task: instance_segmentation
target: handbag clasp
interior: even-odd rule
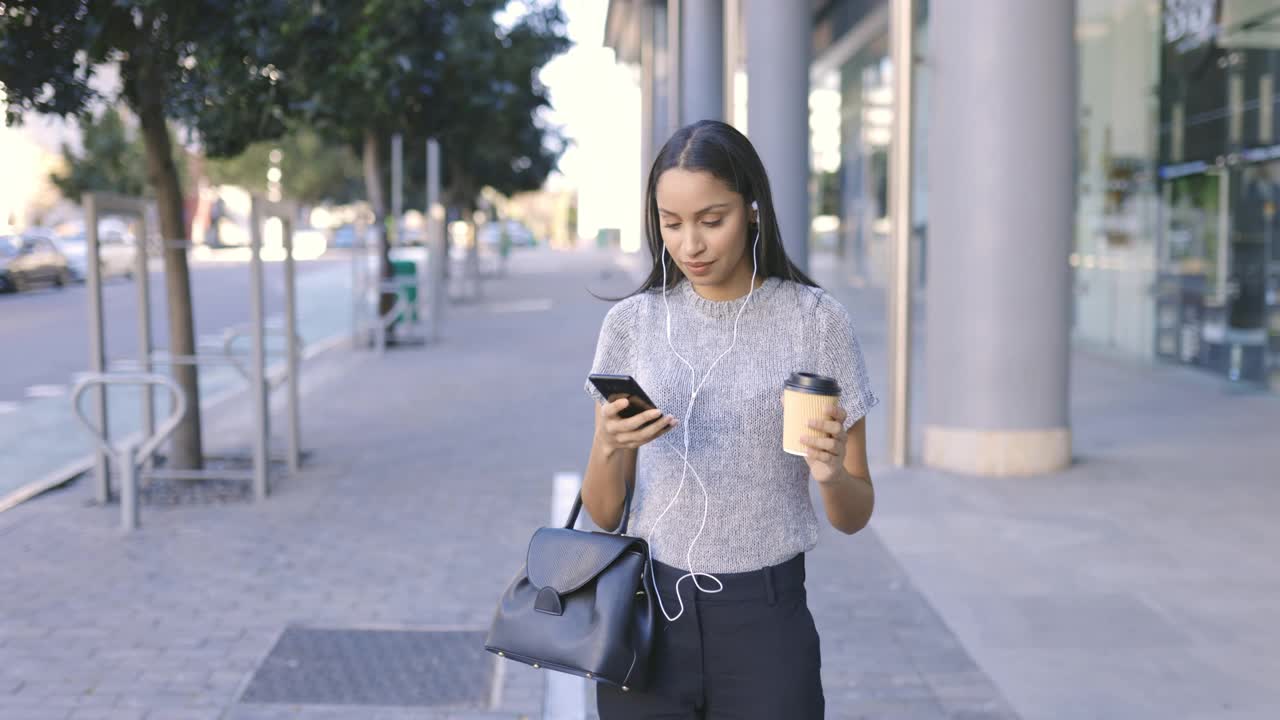
[[[560,596],[552,587],[548,586],[541,589],[537,595],[534,607],[535,610],[544,613],[559,616],[563,614],[563,606]]]

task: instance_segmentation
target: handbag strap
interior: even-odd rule
[[[619,527],[615,533],[619,535],[625,535],[627,530],[629,519],[633,490],[629,484],[624,499],[624,506],[622,519]],[[577,494],[575,501],[567,521],[564,527],[567,529],[573,529],[576,524],[582,505],[582,495],[581,490]]]

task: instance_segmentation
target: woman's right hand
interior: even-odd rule
[[[618,414],[629,405],[629,400],[625,397],[597,406],[596,423],[597,435],[607,449],[636,449],[660,437],[673,428],[679,422],[671,415],[664,416],[660,409],[653,409],[628,418],[622,417]]]

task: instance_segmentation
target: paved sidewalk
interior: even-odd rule
[[[1072,358],[1071,409],[1075,462],[1067,471],[1038,478],[978,479],[915,467],[903,472],[877,467],[877,508],[871,527],[972,656],[1024,719],[1275,720],[1280,714],[1280,625],[1274,620],[1280,573],[1273,548],[1280,547],[1280,447],[1280,397],[1236,388],[1203,372],[1075,351]],[[849,289],[828,257],[814,260],[816,279],[840,295],[859,325],[873,378],[886,383],[883,292]],[[923,333],[917,341],[912,405],[917,452],[924,414]],[[871,418],[873,465],[884,466],[886,406]]]
[[[314,458],[300,478],[284,478],[266,504],[143,510],[143,529],[126,537],[116,530],[116,509],[86,506],[87,482],[0,515],[0,718],[349,718],[538,717],[541,712],[543,674],[505,661],[497,690],[471,708],[406,705],[402,690],[359,671],[385,661],[388,643],[407,642],[433,653],[430,630],[484,632],[499,594],[521,562],[530,531],[547,521],[553,473],[581,470],[591,439],[591,405],[580,388],[607,304],[590,299],[585,289],[615,293],[629,284],[606,254],[517,255],[509,278],[491,283],[485,303],[453,308],[444,345],[373,356],[334,353],[344,364],[317,369],[305,400],[304,439]],[[823,638],[830,716],[882,718],[1012,717],[991,686],[871,532],[850,539],[829,531],[811,563],[813,604]],[[326,649],[350,662],[349,684],[337,688],[286,676],[298,662],[324,661]],[[423,661],[419,687],[440,689],[454,667],[477,667],[473,656],[454,651]],[[324,635],[311,629],[389,631]],[[478,665],[482,682],[496,663]]]
[[[529,534],[547,520],[553,474],[581,470],[589,447],[592,409],[581,388],[606,305],[585,294],[628,291],[630,280],[605,253],[515,253],[510,277],[490,282],[484,302],[451,307],[445,343],[375,355],[334,352],[308,368],[302,433],[312,461],[298,478],[282,478],[267,503],[143,510],[143,529],[127,537],[117,530],[118,509],[89,506],[86,482],[0,514],[0,720],[59,718],[540,718],[543,673],[487,657],[474,647],[504,586],[521,562]],[[872,528],[849,538],[827,528],[810,560],[810,598],[823,641],[823,677],[831,718],[1259,718],[1277,697],[1276,624],[1265,621],[1280,575],[1265,548],[1276,546],[1274,450],[1259,440],[1280,418],[1275,397],[1225,396],[1214,383],[1180,371],[1147,371],[1087,358],[1076,362],[1075,420],[1082,463],[1058,477],[987,482],[923,471],[891,472],[880,463],[884,407],[870,418],[879,501]],[[839,290],[858,324],[877,387],[884,387],[882,316],[875,293]],[[233,417],[215,433],[229,445],[242,443],[244,430]]]

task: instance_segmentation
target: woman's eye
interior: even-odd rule
[[[704,226],[712,228],[720,226],[723,220],[722,218],[711,221],[704,221]]]
[[[675,223],[673,224],[666,224],[662,227],[672,230],[678,229],[680,227],[680,223]]]

